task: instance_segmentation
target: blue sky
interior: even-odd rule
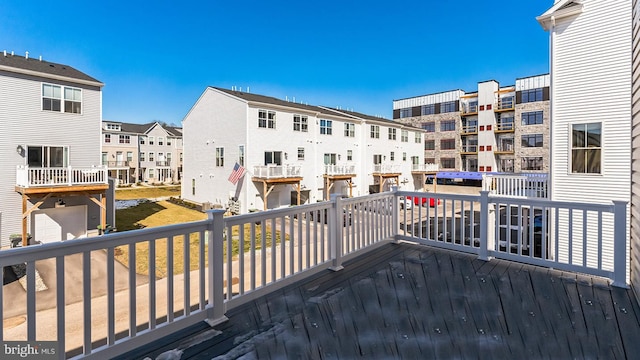
[[[103,82],[103,119],[139,123],[158,120],[178,125],[207,86],[250,88],[250,92],[319,105],[347,108],[368,114],[392,118],[392,100],[454,89],[474,90],[478,81],[494,79],[505,85],[514,84],[515,78],[548,73],[548,35],[534,19],[553,4],[553,0],[537,1],[496,0],[492,1],[359,1],[335,0],[291,2],[278,0],[270,1],[76,1],[8,0],[0,5],[0,49],[36,57],[42,55],[44,60],[71,65]]]

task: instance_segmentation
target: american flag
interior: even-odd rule
[[[236,162],[230,175],[228,179],[229,181],[235,185],[236,185],[239,180],[239,179],[243,177],[245,173],[245,168]]]

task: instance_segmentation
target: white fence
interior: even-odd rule
[[[56,186],[69,186],[80,185],[103,184],[107,184],[107,167],[103,165],[90,167],[31,167],[22,165],[17,167],[16,178],[16,185],[25,188],[33,187]]]
[[[254,166],[252,175],[255,177],[268,179],[273,178],[301,177],[301,166],[297,165],[267,165],[265,166]]]
[[[617,286],[626,286],[626,254],[625,221],[626,203],[618,202],[608,205],[568,203],[537,199],[522,199],[491,196],[485,190],[479,195],[464,195],[395,191],[347,199],[335,197],[331,201],[223,218],[221,210],[210,211],[209,220],[105,235],[101,237],[30,246],[0,252],[0,263],[5,268],[13,265],[26,267],[25,325],[0,330],[0,341],[20,340],[57,341],[61,346],[60,357],[83,356],[102,359],[116,356],[204,320],[214,324],[226,320],[224,313],[235,307],[326,269],[340,270],[346,260],[363,254],[391,241],[406,241],[475,254],[484,260],[498,258],[607,277]],[[590,241],[594,234],[559,238],[560,216],[569,216],[570,234],[572,228],[596,229],[595,237],[603,240],[602,223],[610,215],[615,223],[614,241]],[[430,197],[433,201],[418,202],[426,205],[400,209],[399,204],[407,196],[414,198]],[[41,276],[50,291],[36,291],[36,268],[41,269]],[[1,307],[0,319],[15,318],[17,310]],[[0,305],[6,296],[18,296],[3,289],[0,293]],[[70,269],[76,269],[80,262],[81,271],[70,274]],[[106,280],[97,283],[92,279],[101,277]],[[81,296],[72,300],[73,293]]]
[[[400,173],[402,172],[401,165],[395,164],[390,164],[386,163],[388,164],[374,164],[374,168],[373,172],[376,173]]]
[[[429,163],[427,164],[412,164],[412,171],[432,172],[436,172],[439,171],[439,164]]]
[[[483,190],[489,191],[491,195],[498,196],[514,197],[537,198],[541,198],[545,199],[549,198],[549,191],[548,178],[547,174],[541,173],[532,173],[528,174],[493,174],[483,175]]]

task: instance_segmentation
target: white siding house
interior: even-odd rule
[[[34,240],[43,242],[73,238],[86,235],[87,228],[94,228],[105,221],[105,194],[108,187],[105,168],[100,166],[100,127],[102,103],[101,82],[69,66],[0,52],[0,121],[4,125],[0,137],[1,166],[3,175],[0,180],[0,244],[6,247],[12,234],[31,234]]]
[[[586,201],[610,204],[612,200],[630,201],[631,110],[631,1],[619,1],[585,0],[581,1],[562,0],[555,2],[554,6],[537,18],[544,29],[550,31],[551,93],[551,196],[553,200],[574,201]],[[559,223],[559,242],[571,235],[578,240],[582,238],[584,228],[570,225],[569,213]],[[606,217],[602,221],[603,233],[609,235],[602,238],[603,244],[612,244],[613,220]],[[591,233],[597,229],[587,228],[587,238],[592,242],[598,241]],[[574,249],[573,256],[582,256],[581,249]],[[589,223],[597,226],[598,218]],[[573,214],[575,220],[584,214]],[[610,257],[609,266],[614,261]]]
[[[640,298],[640,54],[640,0],[633,0],[632,30],[633,50],[632,75],[633,79],[632,86],[632,99],[633,103],[632,108],[632,160],[631,171],[632,183],[631,187],[632,191],[631,208],[631,225],[630,229],[631,241],[631,282],[637,298]]]
[[[299,190],[301,203],[321,201],[331,194],[363,195],[376,190],[382,185],[384,191],[397,182],[402,187],[414,189],[423,187],[412,180],[412,163],[423,164],[422,130],[383,119],[353,112],[306,105],[254,94],[208,87],[183,120],[184,156],[184,178],[182,184],[182,198],[196,202],[217,204],[241,213],[254,209],[269,209],[297,204]],[[235,185],[228,180],[236,162],[246,168],[247,174]]]

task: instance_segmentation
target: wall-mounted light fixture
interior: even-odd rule
[[[16,148],[17,155],[18,153],[20,156],[24,156],[24,151],[25,153],[24,147],[22,145],[18,145]]]

